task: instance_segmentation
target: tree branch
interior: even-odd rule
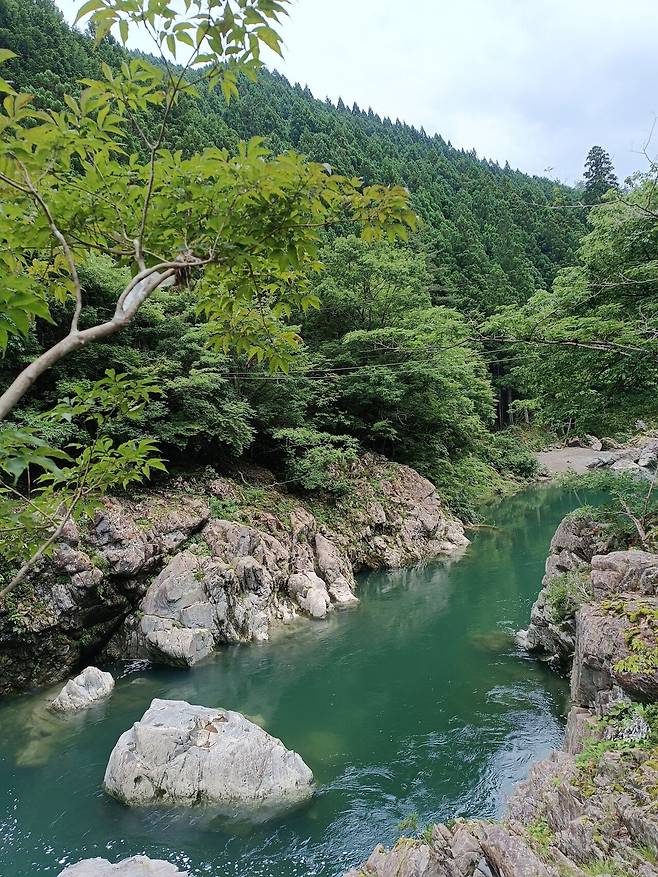
[[[181,266],[181,262],[170,262],[149,269],[134,278],[118,299],[113,317],[104,323],[82,330],[72,330],[62,339],[29,364],[14,380],[0,398],[0,421],[6,417],[39,377],[62,358],[88,343],[114,334],[130,322],[145,300],[160,286],[170,278],[175,276],[176,272]],[[192,264],[204,264],[203,260],[198,260]],[[164,268],[161,274],[158,268]]]
[[[0,592],[0,612],[3,608],[4,598],[22,582],[30,571],[39,561],[54,542],[60,537],[72,515],[74,509],[82,494],[82,486],[76,492],[63,518],[47,540],[35,551],[29,559],[25,561],[18,571],[11,580]]]
[[[63,249],[75,290],[76,302],[73,316],[71,321],[70,332],[73,333],[77,331],[79,318],[82,308],[82,290],[74,258],[71,250],[65,237],[56,224],[47,203],[35,187],[27,169],[22,161],[14,157],[24,175],[29,193],[44,214],[53,235],[58,241]]]

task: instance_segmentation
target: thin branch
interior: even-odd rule
[[[29,559],[25,561],[21,567],[11,580],[0,592],[0,611],[4,608],[2,605],[4,598],[22,582],[30,571],[39,561],[54,542],[60,537],[71,517],[75,506],[84,492],[81,485],[76,492],[64,516],[49,538],[35,551]]]
[[[587,342],[574,339],[535,339],[489,336],[481,336],[471,340],[486,341],[492,341],[505,344],[520,344],[558,346],[568,346],[599,351],[619,353],[620,355],[627,356],[637,353],[645,354],[650,353],[653,357],[658,357],[658,352],[654,353],[645,348],[629,345],[618,344],[614,342],[598,341]]]
[[[620,503],[626,515],[633,524],[639,536],[643,548],[647,548],[647,534],[642,522],[633,514],[626,501],[621,497],[619,497]]]
[[[44,214],[53,235],[58,241],[63,249],[75,290],[76,302],[70,328],[71,333],[77,332],[79,318],[82,308],[82,290],[73,254],[65,237],[56,224],[47,203],[35,187],[25,165],[21,160],[13,157],[23,172],[29,192]]]

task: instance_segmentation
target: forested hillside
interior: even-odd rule
[[[321,309],[277,311],[270,324],[302,336],[285,374],[272,374],[261,365],[258,345],[224,349],[202,317],[194,290],[179,286],[154,293],[127,328],[111,339],[83,348],[51,369],[15,416],[22,425],[32,425],[47,406],[116,369],[158,386],[161,393],[139,415],[113,427],[115,439],[147,437],[156,441],[170,465],[228,465],[248,454],[280,470],[301,489],[341,491],[355,453],[366,447],[412,465],[436,481],[455,510],[468,517],[479,499],[503,486],[505,477],[532,474],[534,462],[512,433],[491,431],[518,411],[552,429],[604,426],[623,395],[623,415],[651,410],[656,360],[646,356],[637,328],[652,311],[650,286],[643,286],[629,325],[625,287],[620,298],[606,271],[634,270],[634,266],[601,260],[602,250],[616,245],[603,218],[596,220],[583,256],[578,250],[588,219],[573,190],[455,149],[442,139],[357,107],[334,106],[276,74],[260,71],[255,81],[239,80],[239,98],[227,104],[220,90],[183,96],[173,109],[163,146],[180,152],[177,162],[210,146],[235,152],[240,141],[259,135],[274,155],[292,148],[340,173],[374,183],[406,186],[420,223],[408,243],[361,240],[356,223],[344,219],[325,228],[319,260],[326,266],[311,283]],[[80,79],[102,77],[102,63],[115,70],[130,55],[108,36],[95,49],[92,39],[68,28],[51,0],[0,0],[0,46],[17,54],[2,68],[15,89],[33,94],[37,107],[66,110],[65,94],[80,94]],[[131,267],[100,253],[87,255],[78,269],[85,294],[80,324],[88,326],[110,314]],[[39,320],[28,332],[12,332],[1,375],[5,383],[26,363],[56,340],[58,330]],[[60,447],[86,439],[89,427],[62,421],[48,425],[48,439]],[[614,348],[587,347],[587,338],[613,339],[621,334],[632,349],[634,385],[629,388],[625,361]],[[573,297],[573,284],[587,288],[590,269],[597,271],[596,290],[606,290],[606,298]],[[556,321],[572,347],[536,347]],[[144,146],[136,129],[124,134],[125,149],[143,156]],[[70,300],[51,304],[56,323],[71,312]],[[632,222],[644,222],[649,237],[656,229],[650,212]],[[575,304],[591,318],[574,325]],[[625,235],[623,207],[614,228]],[[141,120],[147,131],[152,123],[148,111]],[[530,337],[535,347],[511,342]],[[243,331],[233,315],[232,333]],[[608,235],[602,248],[596,235]],[[627,258],[618,247],[616,261]]]
[[[227,105],[220,92],[204,92],[199,101],[188,100],[179,108],[169,135],[169,145],[188,154],[213,144],[233,151],[238,141],[261,135],[275,154],[293,147],[314,161],[330,163],[341,174],[360,176],[367,182],[405,185],[411,192],[413,206],[427,224],[421,240],[431,260],[434,300],[489,312],[501,304],[524,301],[539,287],[548,287],[560,266],[571,263],[585,226],[582,211],[552,211],[545,207],[574,199],[571,191],[548,180],[530,176],[453,148],[438,135],[433,136],[354,105],[351,109],[315,99],[309,89],[291,85],[277,73],[261,72],[255,84],[245,80],[240,84],[240,98]],[[115,67],[126,53],[107,38],[96,52],[90,40],[69,29],[51,0],[1,0],[0,5],[0,44],[20,56],[7,65],[7,74],[17,89],[34,93],[42,106],[63,108],[65,94],[79,91],[79,79],[98,76],[103,60]]]

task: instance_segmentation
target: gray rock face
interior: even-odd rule
[[[267,640],[271,622],[291,618],[300,611],[315,619],[323,619],[337,605],[344,606],[359,603],[353,592],[355,584],[351,569],[336,547],[327,537],[314,532],[315,520],[309,515],[304,527],[312,527],[312,540],[301,540],[297,531],[284,542],[268,533],[243,525],[223,520],[212,521],[203,531],[203,538],[212,554],[209,558],[186,550],[176,554],[150,585],[140,605],[141,617],[127,626],[120,645],[115,646],[117,653],[183,666],[191,666],[212,652],[218,643]]]
[[[426,844],[401,844],[390,850],[386,850],[382,845],[378,845],[367,860],[361,867],[352,869],[346,873],[345,877],[392,877],[435,877],[439,874],[432,861],[430,847]]]
[[[185,702],[155,699],[139,722],[121,736],[109,758],[103,785],[109,794],[128,805],[170,804],[183,805],[208,804],[242,806],[248,808],[290,806],[310,798],[313,793],[313,775],[300,756],[237,712],[191,705]]]
[[[531,621],[529,629],[517,633],[517,641],[525,648],[562,665],[568,664],[573,653],[575,641],[575,617],[558,623],[553,618],[548,598],[551,580],[563,574],[588,570],[594,556],[603,552],[609,547],[609,538],[600,524],[587,517],[566,517],[560,524],[552,539],[541,590],[531,612]]]
[[[180,871],[174,865],[162,860],[152,860],[144,856],[135,856],[112,865],[108,860],[100,858],[88,859],[67,867],[59,873],[59,877],[187,877],[187,872]]]
[[[109,500],[95,514],[90,541],[110,568],[114,575],[129,578],[152,569],[165,553],[173,551],[208,520],[209,512],[207,503],[202,499],[183,495],[177,497],[175,504],[169,499],[159,501],[155,496],[146,509],[137,508],[132,509],[114,500]],[[148,515],[142,524],[136,515],[144,510]]]
[[[390,851],[379,845],[363,865],[348,872],[344,877],[495,877],[558,877],[558,871],[544,863],[534,851],[526,836],[501,825],[482,822],[457,822],[451,827],[441,824],[433,826],[430,843],[402,839]]]
[[[17,595],[11,618],[0,612],[0,693],[58,681],[97,654],[103,661],[137,657],[184,666],[193,665],[211,652],[218,643],[267,639],[271,625],[303,615],[322,620],[332,610],[356,605],[354,570],[401,565],[436,555],[457,553],[468,544],[461,524],[448,516],[433,485],[413,470],[368,453],[355,462],[352,489],[358,502],[347,502],[344,515],[336,514],[331,532],[299,503],[288,515],[250,507],[243,509],[251,525],[220,520],[209,521],[209,503],[191,490],[244,504],[243,483],[221,477],[204,484],[176,483],[165,493],[154,492],[136,501],[107,497],[95,515],[90,530],[81,535],[74,522],[69,522],[52,557],[37,569],[25,594]],[[268,484],[272,475],[262,470],[253,474],[258,483]],[[289,494],[277,496],[284,508],[292,502]]]
[[[59,694],[51,703],[50,709],[57,712],[75,712],[86,708],[104,700],[111,695],[115,685],[114,679],[110,673],[102,671],[95,667],[87,667],[76,677],[68,681]]]
[[[146,656],[154,660],[185,666],[191,666],[212,652],[217,642],[229,639],[228,605],[230,598],[239,592],[239,584],[236,572],[220,562],[185,551],[174,556],[150,586],[141,604],[142,615],[129,654],[136,656]]]
[[[647,650],[655,649],[658,639],[655,620],[658,603],[658,555],[636,550],[628,550],[593,556],[591,563],[592,604],[581,607],[576,616],[576,637],[571,683],[571,698],[576,705],[599,708],[603,702],[617,699],[620,692],[637,699],[650,701],[658,699],[658,671],[628,659]],[[616,666],[623,661],[625,670]]]
[[[658,640],[654,619],[658,606],[658,599],[649,597],[641,599],[631,598],[621,600],[613,607],[608,608],[601,604],[586,605],[578,611],[576,625],[576,642],[571,681],[571,699],[574,704],[587,707],[595,707],[604,699],[615,699],[615,690],[619,688],[633,699],[648,701],[658,700],[658,668],[620,669],[617,665],[643,649],[654,649]]]
[[[593,736],[595,732],[594,729],[595,714],[588,709],[576,706],[572,706],[568,714],[564,745],[563,747],[565,752],[571,755],[575,755],[581,751],[585,740]]]
[[[146,501],[136,502],[107,498],[94,517],[90,533],[82,535],[73,521],[68,522],[52,557],[36,569],[29,588],[14,601],[17,623],[0,613],[0,693],[51,683],[64,678],[83,662],[100,652],[138,604],[148,583],[146,576],[161,564],[166,553],[179,545],[207,520],[208,508],[204,501],[186,494],[153,494]]]
[[[594,599],[599,600],[621,593],[654,596],[658,595],[658,555],[638,550],[612,552],[604,555],[595,555],[590,563],[592,567],[591,578]]]
[[[396,466],[393,473],[381,482],[381,489],[387,501],[385,509],[380,503],[378,508],[370,507],[381,522],[373,528],[369,516],[361,539],[365,564],[370,568],[395,568],[429,557],[455,553],[469,544],[460,522],[453,520],[447,515],[434,485],[413,469],[406,466]]]

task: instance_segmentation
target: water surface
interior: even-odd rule
[[[414,569],[363,577],[359,608],[335,614],[325,622],[305,622],[283,631],[266,644],[228,647],[194,670],[113,668],[123,675],[108,703],[74,719],[47,715],[42,692],[6,699],[0,703],[0,876],[9,877],[58,873],[64,864],[101,855],[114,861],[139,852],[179,863],[195,877],[337,875],[363,859],[377,842],[391,843],[400,835],[399,822],[415,813],[419,825],[458,816],[498,816],[513,785],[527,774],[530,763],[561,743],[567,700],[567,683],[519,653],[508,634],[527,623],[530,607],[538,591],[550,538],[562,516],[580,503],[575,495],[556,488],[535,488],[506,501],[492,513],[496,528],[478,531],[464,557],[456,562],[436,561]],[[310,806],[265,825],[230,825],[201,811],[134,811],[123,807],[102,793],[101,783],[108,756],[119,735],[141,716],[154,696],[241,710],[302,755],[317,776],[318,792]]]

